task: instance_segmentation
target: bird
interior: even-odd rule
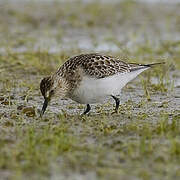
[[[121,89],[129,82],[131,81],[144,71],[156,65],[163,64],[165,63],[163,62],[154,63],[150,64],[146,64],[128,63],[122,60],[117,57],[113,57],[108,55],[104,55],[97,53],[91,53],[87,54],[83,54],[77,55],[68,59],[56,72],[51,75],[42,79],[40,83],[40,89],[41,93],[44,98],[44,102],[40,114],[42,116],[51,100],[58,98],[60,99],[65,98],[69,98],[78,103],[87,105],[84,111],[83,115],[87,114],[91,109],[90,104],[98,103],[102,103],[107,97],[113,98],[115,102],[115,111],[117,114],[120,103],[120,100],[117,96],[121,93]]]

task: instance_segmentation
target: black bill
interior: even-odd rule
[[[44,113],[45,112],[48,105],[48,98],[45,98],[44,102],[40,115],[42,117]]]

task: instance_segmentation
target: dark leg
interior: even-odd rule
[[[116,104],[115,113],[119,112],[118,111],[119,106],[120,102],[119,98],[116,97],[112,95],[112,98],[115,100]]]
[[[87,107],[83,114],[84,115],[88,113],[91,109],[90,105],[88,104],[87,103]]]

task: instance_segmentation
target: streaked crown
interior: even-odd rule
[[[40,89],[43,96],[46,97],[47,90],[48,91],[49,91],[53,85],[54,81],[52,79],[50,75],[49,77],[45,77],[44,80],[43,78],[40,84]]]

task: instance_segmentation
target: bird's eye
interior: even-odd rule
[[[51,90],[50,93],[51,95],[54,94],[54,90]]]

